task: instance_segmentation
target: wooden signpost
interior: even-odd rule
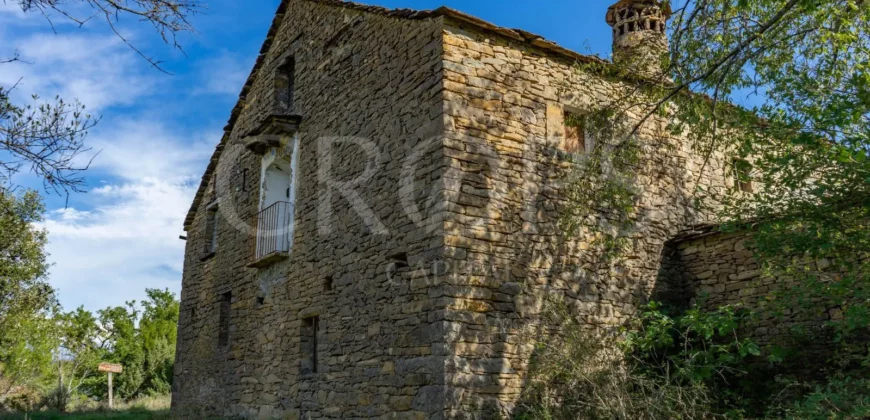
[[[104,363],[100,363],[98,370],[102,372],[108,372],[108,394],[109,408],[113,408],[113,392],[112,377],[113,373],[122,373],[123,368],[120,364]]]

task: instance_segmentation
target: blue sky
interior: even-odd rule
[[[85,140],[98,154],[86,176],[89,192],[71,196],[67,207],[63,197],[48,196],[49,261],[53,264],[50,277],[66,310],[82,305],[91,311],[143,298],[146,287],[180,291],[184,244],[178,237],[182,232],[183,220],[201,176],[257,54],[279,0],[208,0],[208,10],[192,20],[199,34],[180,38],[186,54],[170,49],[146,27],[128,19],[119,23],[122,33],[147,54],[161,59],[172,76],[157,72],[95,19],[82,28],[54,18],[56,34],[38,14],[22,14],[16,0],[0,0],[0,58],[18,51],[24,62],[0,65],[0,85],[19,83],[17,93],[22,102],[35,92],[42,96],[81,100],[91,113],[102,118]],[[545,8],[540,0],[373,0],[366,3],[393,8],[430,9],[445,5],[501,25],[537,33],[575,51],[610,56],[610,30],[604,22],[605,9],[614,0],[547,0]],[[25,176],[15,181],[26,184],[34,181]]]

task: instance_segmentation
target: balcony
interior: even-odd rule
[[[256,236],[252,238],[253,260],[247,267],[262,268],[288,258],[292,241],[293,229],[293,207],[291,203],[281,201],[267,207],[255,216]]]

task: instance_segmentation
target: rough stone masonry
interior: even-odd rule
[[[520,332],[537,322],[545,302],[553,296],[565,297],[588,325],[619,325],[654,293],[683,293],[687,288],[660,275],[679,232],[710,220],[689,198],[699,184],[714,193],[734,188],[726,152],[717,151],[707,165],[684,140],[668,134],[663,121],[650,121],[639,134],[644,155],[636,175],[641,192],[638,220],[627,259],[609,263],[590,248],[593,232],[567,237],[558,229],[563,175],[591,141],[566,130],[566,115],[581,115],[609,102],[632,82],[608,79],[578,69],[577,63],[614,64],[572,52],[528,32],[502,28],[446,7],[431,11],[390,10],[334,0],[284,0],[203,179],[185,223],[187,237],[173,399],[174,413],[191,417],[216,416],[271,419],[358,418],[486,418],[511,411],[519,400],[533,347]],[[614,29],[614,57],[643,53],[648,72],[668,46],[664,30],[667,14],[655,0],[622,0],[605,13]],[[730,284],[709,289],[733,294]],[[753,269],[749,262],[733,270]]]

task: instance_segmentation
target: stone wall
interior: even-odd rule
[[[665,243],[681,230],[707,218],[693,206],[693,194],[699,184],[715,194],[730,188],[723,151],[715,151],[705,167],[703,154],[693,151],[686,140],[669,136],[660,120],[647,123],[640,132],[643,154],[635,179],[641,191],[634,234],[624,257],[606,261],[594,245],[594,232],[583,231],[576,237],[566,237],[557,225],[564,202],[560,195],[564,175],[571,164],[564,150],[560,150],[564,110],[582,114],[612,102],[625,85],[577,69],[573,62],[522,43],[449,19],[444,34],[445,118],[445,152],[448,158],[447,215],[445,226],[445,256],[450,275],[441,287],[452,299],[448,312],[446,346],[452,357],[446,371],[452,397],[447,408],[450,417],[485,417],[489,412],[509,412],[521,397],[534,337],[545,337],[553,325],[539,325],[541,311],[553,297],[565,297],[577,316],[592,326],[607,327],[623,323],[656,288]]]
[[[441,194],[438,183],[444,162],[437,147],[421,148],[420,144],[441,131],[443,116],[441,73],[441,19],[404,20],[311,1],[291,0],[222,153],[217,168],[189,230],[185,260],[173,406],[176,413],[201,417],[218,415],[257,418],[366,418],[375,417],[428,418],[442,407],[444,354],[434,354],[431,337],[438,334],[439,304],[418,279],[426,274],[406,268],[418,260],[435,261],[441,251],[441,239],[422,223],[418,225],[400,209],[399,177],[408,156],[416,151],[414,181],[407,188],[411,200]],[[245,267],[251,260],[251,220],[257,211],[260,157],[244,149],[240,140],[278,107],[275,90],[277,69],[292,55],[295,59],[295,88],[293,112],[301,116],[295,243],[290,259],[263,270]],[[378,171],[356,189],[386,229],[372,229],[339,193],[333,193],[331,222],[317,224],[323,191],[318,172],[318,138],[350,135],[369,139],[381,153],[375,157],[350,142],[339,143],[330,151],[335,179],[354,179],[373,161]],[[214,256],[204,261],[206,206],[216,199],[219,203],[219,246]],[[307,373],[313,368],[303,352],[310,351],[311,319],[319,316],[317,373]],[[230,296],[228,345],[219,345],[221,296]]]
[[[837,308],[819,308],[821,316],[816,319],[796,319],[793,314],[784,314],[777,316],[771,311],[764,310],[776,291],[786,290],[794,277],[785,274],[765,275],[746,242],[751,240],[749,233],[745,232],[723,234],[708,234],[685,238],[673,245],[677,250],[680,269],[677,278],[689,285],[686,296],[703,308],[713,309],[728,305],[754,309],[758,315],[749,325],[752,330],[746,332],[761,344],[769,344],[777,340],[788,339],[789,330],[799,324],[809,328],[819,327],[821,322],[840,316]],[[825,274],[835,274],[826,271],[831,264],[828,260],[806,261],[807,274],[818,273],[823,279]],[[825,343],[813,343],[823,348]]]

